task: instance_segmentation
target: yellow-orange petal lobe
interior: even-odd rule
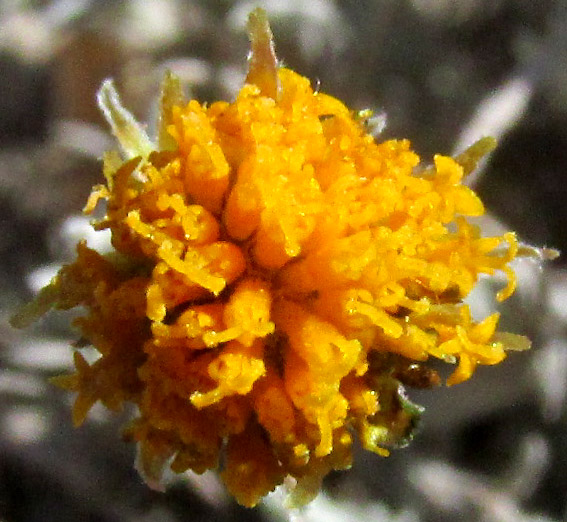
[[[90,214],[104,200],[106,214],[94,227],[111,231],[114,251],[104,256],[79,243],[76,261],[63,267],[47,288],[15,317],[13,323],[23,327],[50,307],[65,309],[80,307],[86,312],[74,322],[82,337],[98,350],[100,358],[89,365],[77,350],[75,358],[76,373],[55,383],[77,393],[73,419],[78,425],[97,401],[114,410],[129,402],[139,411],[124,433],[140,445],[140,470],[151,484],[160,480],[163,467],[200,473],[224,463],[222,478],[239,503],[252,507],[290,475],[297,483],[295,502],[311,500],[328,471],[350,467],[354,433],[365,448],[381,455],[409,441],[421,410],[406,399],[401,383],[425,387],[437,385],[439,377],[427,364],[430,357],[456,365],[447,384],[456,384],[470,378],[478,366],[501,363],[507,350],[530,345],[523,337],[498,332],[498,313],[475,321],[464,301],[481,276],[503,271],[509,282],[496,296],[502,301],[515,290],[515,275],[509,263],[520,253],[514,233],[488,238],[468,218],[485,213],[479,197],[461,182],[493,143],[485,139],[455,159],[437,154],[431,167],[419,168],[420,160],[406,139],[378,142],[367,133],[362,119],[333,97],[313,90],[309,80],[272,62],[274,48],[264,19],[260,16],[250,25],[254,50],[248,80],[233,102],[186,103],[175,80],[169,74],[164,82],[158,146],[144,140],[113,94],[112,111],[106,110],[117,135],[129,138],[127,158],[109,152],[104,158],[105,185],[95,186],[84,210]]]

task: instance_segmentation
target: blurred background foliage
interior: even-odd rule
[[[69,409],[70,397],[47,384],[47,378],[71,367],[69,316],[54,314],[27,332],[11,331],[6,318],[72,256],[76,239],[89,235],[87,223],[79,214],[92,185],[101,181],[100,157],[113,143],[95,104],[95,93],[104,78],[114,77],[125,104],[143,121],[152,121],[160,79],[167,68],[183,78],[188,93],[204,101],[233,97],[244,79],[248,46],[244,22],[249,11],[258,4],[268,10],[280,60],[355,109],[370,108],[387,123],[379,138],[407,138],[428,162],[436,152],[457,153],[483,135],[497,136],[500,146],[471,181],[491,211],[481,224],[489,231],[514,228],[527,243],[567,250],[567,16],[566,0],[267,0],[263,1],[183,0],[1,0],[0,5],[0,283],[0,522],[237,520],[262,521],[304,520],[487,521],[567,521],[567,278],[564,258],[544,266],[527,261],[519,262],[520,292],[502,307],[503,328],[530,336],[535,345],[529,354],[515,354],[499,367],[480,369],[473,380],[457,387],[409,394],[427,408],[420,434],[411,446],[386,459],[360,453],[352,471],[329,476],[324,494],[304,512],[286,514],[276,494],[256,510],[243,510],[227,497],[213,474],[179,480],[165,493],[151,492],[141,483],[132,466],[133,448],[119,441],[120,418],[98,409],[80,430],[72,430]],[[493,283],[485,282],[470,300],[479,315],[493,305]]]

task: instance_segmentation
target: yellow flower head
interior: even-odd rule
[[[169,74],[163,83],[158,141],[154,144],[121,104],[111,82],[103,84],[98,101],[123,149],[104,156],[105,185],[95,187],[85,210],[92,213],[100,199],[106,201],[106,216],[94,227],[111,230],[114,253],[105,256],[79,243],[77,261],[62,268],[55,280],[14,321],[21,325],[50,308],[86,307],[86,315],[75,322],[83,337],[100,352],[100,358],[90,366],[77,350],[75,356],[76,374],[58,378],[57,384],[77,392],[73,422],[80,424],[96,400],[115,410],[126,401],[137,405],[138,417],[126,427],[126,437],[139,443],[141,470],[149,480],[159,480],[163,466],[200,473],[223,464],[222,478],[241,505],[252,506],[290,475],[298,482],[295,503],[307,502],[329,470],[349,468],[354,435],[367,450],[387,455],[387,447],[407,442],[420,409],[403,398],[402,383],[425,387],[438,383],[438,375],[424,364],[431,356],[457,365],[447,383],[454,384],[469,379],[478,364],[499,364],[509,348],[522,349],[530,344],[520,336],[497,333],[498,313],[476,323],[463,301],[483,274],[505,271],[509,284],[497,295],[501,301],[512,293],[516,282],[508,263],[518,254],[515,234],[486,238],[466,217],[484,214],[480,198],[461,182],[494,143],[485,138],[458,158],[435,156],[432,167],[423,167],[407,140],[378,143],[366,132],[367,111],[356,115],[335,98],[313,90],[307,79],[277,64],[265,15],[258,9],[249,18],[252,52],[247,80],[234,102],[185,103],[178,80]]]

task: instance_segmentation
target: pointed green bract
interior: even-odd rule
[[[168,129],[172,122],[172,108],[175,106],[181,106],[185,104],[185,98],[180,80],[178,77],[168,70],[165,74],[164,78],[162,82],[160,98],[160,110],[158,136],[158,144],[160,150],[174,150],[178,147],[175,139],[169,134]]]
[[[131,113],[122,106],[120,99],[112,80],[105,80],[102,85],[97,95],[98,104],[110,126],[121,147],[126,158],[129,159],[139,156],[146,158],[156,148],[149,138],[143,127],[139,124]]]

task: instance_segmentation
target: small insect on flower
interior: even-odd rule
[[[354,437],[368,450],[381,455],[410,441],[421,410],[405,397],[403,386],[435,387],[441,379],[427,364],[432,357],[456,366],[447,384],[457,384],[471,377],[477,366],[501,363],[509,350],[528,349],[529,341],[522,336],[497,332],[498,313],[476,322],[464,301],[482,274],[506,273],[509,283],[496,296],[501,301],[513,293],[516,282],[510,263],[519,253],[515,234],[486,238],[467,218],[485,213],[478,195],[461,182],[495,143],[486,137],[455,159],[437,154],[431,167],[418,168],[420,161],[406,140],[377,142],[364,125],[371,115],[358,116],[337,99],[313,89],[307,79],[277,64],[270,28],[262,10],[252,11],[248,25],[252,49],[246,81],[233,103],[221,101],[208,105],[184,100],[179,80],[167,73],[162,86],[158,137],[155,142],[122,106],[111,81],[104,82],[97,99],[122,149],[104,155],[105,184],[94,187],[84,210],[88,214],[104,201],[106,216],[93,227],[111,230],[114,252],[102,255],[79,242],[76,261],[64,267],[48,286],[12,320],[21,328],[50,309],[84,308],[86,314],[74,322],[80,333],[101,355],[92,365],[75,349],[75,374],[54,379],[55,384],[77,393],[72,420],[79,426],[97,400],[114,411],[127,402],[137,406],[137,416],[125,428],[125,436],[139,445],[140,470],[150,483],[159,483],[165,465],[179,473],[190,470],[200,474],[223,463],[222,478],[238,502],[252,507],[290,475],[297,481],[291,500],[296,506],[312,499],[328,471],[351,467]]]

